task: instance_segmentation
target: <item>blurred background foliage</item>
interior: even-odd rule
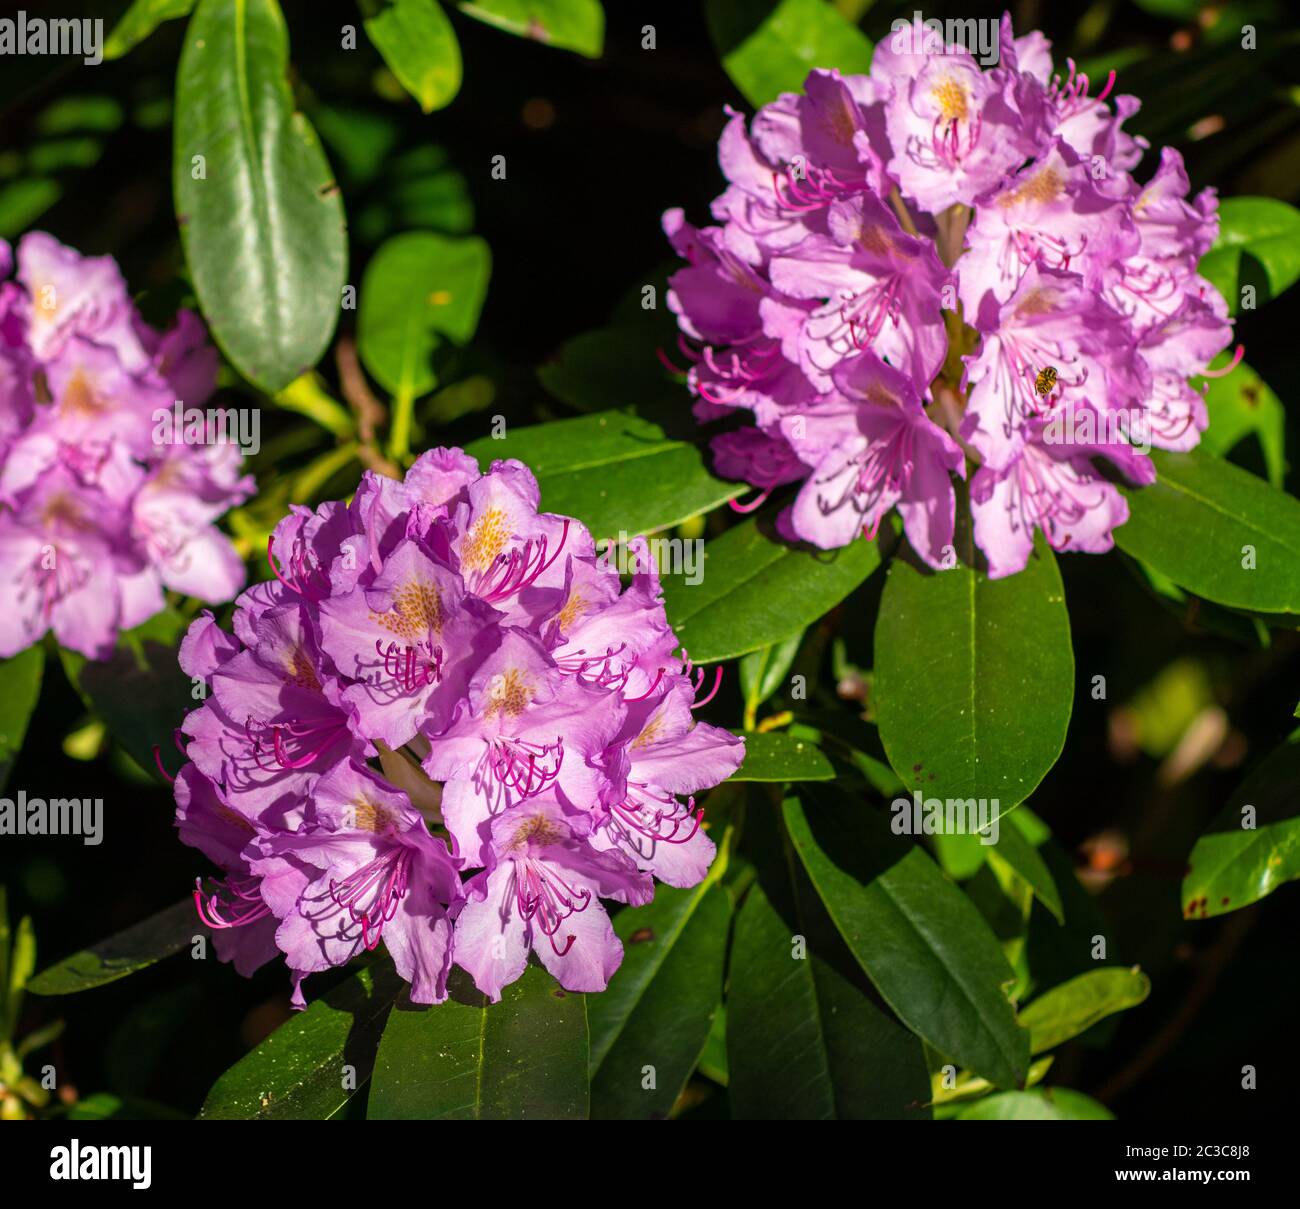
[[[646,362],[671,317],[639,310],[641,285],[661,281],[670,261],[658,219],[673,204],[700,221],[720,182],[714,153],[725,104],[746,105],[721,65],[702,5],[608,5],[604,50],[598,59],[512,38],[448,6],[463,58],[463,86],[446,107],[425,115],[364,36],[342,50],[341,28],[361,23],[356,5],[325,0],[286,0],[295,99],[316,127],[341,188],[350,228],[348,282],[359,289],[378,246],[402,231],[482,236],[491,250],[492,276],[474,343],[435,349],[435,379],[417,400],[412,448],[480,439],[498,414],[512,425],[624,404],[681,426],[687,395]],[[1289,1102],[1300,892],[1289,887],[1248,909],[1204,922],[1184,921],[1178,892],[1191,846],[1253,761],[1287,736],[1300,693],[1300,644],[1294,631],[1269,631],[1184,598],[1120,556],[1060,560],[1071,610],[1079,686],[1066,751],[1031,801],[1060,844],[1062,893],[1099,913],[1117,959],[1147,971],[1154,989],[1142,1005],[1097,1026],[1059,1053],[1053,1080],[1089,1092],[1127,1120],[1220,1116],[1231,1074],[1250,1062],[1265,1072],[1254,1094],[1231,1097],[1234,1116],[1263,1118]],[[0,76],[0,237],[41,227],[85,252],[116,255],[148,319],[161,323],[190,298],[171,195],[171,102],[184,22],[170,21],[121,59],[93,67],[51,58],[7,58]],[[1300,202],[1300,32],[1286,0],[1203,4],[1193,0],[1032,0],[1010,5],[1017,30],[1044,29],[1060,67],[1069,53],[1097,80],[1117,69],[1118,89],[1144,101],[1130,129],[1183,151],[1194,186]],[[41,793],[104,798],[107,825],[101,847],[55,837],[0,840],[0,876],[24,953],[33,943],[18,917],[32,916],[42,965],[176,902],[203,870],[200,856],[176,842],[168,789],[105,732],[52,660],[29,736],[8,782]],[[195,1112],[216,1076],[289,1015],[287,979],[277,963],[244,981],[225,966],[179,958],[71,1000],[15,996],[5,1044],[35,1036],[26,1069],[55,1066],[59,1102],[78,1114]],[[1297,290],[1237,323],[1256,376],[1211,411],[1234,417],[1231,459],[1298,492]],[[263,448],[253,463],[263,493],[231,522],[251,557],[287,504],[348,494],[359,472],[355,447],[225,371],[223,390],[263,409]],[[870,722],[876,577],[807,634],[794,666],[810,675],[807,715],[848,704]],[[726,1116],[725,1057],[712,1044],[678,1107],[683,1114]],[[358,313],[346,310],[318,385],[332,400],[357,396],[359,370],[350,355]],[[916,5],[840,0],[837,6],[876,40]],[[1030,961],[1045,986],[1080,969],[1030,927]],[[710,715],[732,724],[742,716],[744,677],[730,675]],[[925,16],[997,17],[1002,4],[926,4]],[[109,29],[127,4],[62,2],[59,15],[103,17]],[[752,0],[708,6],[743,25]],[[1258,27],[1258,49],[1240,52],[1242,23]],[[656,25],[656,50],[641,49],[644,23]],[[492,179],[492,156],[505,156],[507,179]]]

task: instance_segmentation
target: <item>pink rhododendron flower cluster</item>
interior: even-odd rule
[[[697,418],[706,422],[747,410],[755,422],[713,438],[718,473],[748,481],[765,495],[784,484],[801,484],[780,522],[784,535],[830,549],[875,532],[895,506],[912,547],[932,566],[951,565],[955,512],[954,479],[975,467],[969,486],[975,537],[995,578],[1023,569],[1038,529],[1057,550],[1101,552],[1128,515],[1125,500],[1099,462],[1138,485],[1155,479],[1149,446],[1185,451],[1208,424],[1203,397],[1186,384],[1232,339],[1227,306],[1196,268],[1218,233],[1214,191],[1192,197],[1180,155],[1167,147],[1145,185],[1132,177],[1147,145],[1121,128],[1139,102],[1111,94],[1114,74],[1096,95],[1071,63],[1065,80],[1054,74],[1047,41],[1037,32],[1017,40],[1003,17],[998,65],[988,70],[917,22],[877,44],[869,77],[813,70],[802,94],[785,94],[746,121],[732,111],[718,148],[728,186],[712,205],[716,225],[696,229],[672,209],[663,222],[673,246],[690,264],[671,277],[670,306],[678,317]]]
[[[212,522],[253,493],[253,480],[241,475],[242,454],[237,446],[217,443],[157,443],[155,413],[203,403],[214,391],[219,358],[196,314],[182,309],[172,330],[160,334],[141,320],[112,257],[87,258],[42,233],[29,233],[19,242],[16,280],[0,282],[0,654],[13,655],[52,630],[61,644],[96,659],[110,656],[119,631],[138,625],[163,608],[165,587],[214,603],[232,599],[246,580],[242,560]],[[7,277],[14,264],[9,247],[0,240],[0,277]]]
[[[498,461],[486,475],[460,450],[437,449],[421,455],[400,482],[367,472],[353,500],[294,510],[276,529],[269,548],[276,579],[250,587],[236,602],[231,637],[207,615],[194,622],[181,648],[181,666],[210,690],[176,736],[188,758],[175,783],[180,837],[219,864],[227,876],[196,898],[221,955],[245,973],[283,952],[301,1004],[301,980],[384,943],[416,1003],[441,1002],[454,961],[493,999],[525,969],[530,949],[568,990],[603,990],[623,952],[600,898],[641,905],[653,897],[653,878],[681,888],[702,881],[715,854],[691,795],[725,780],[741,763],[742,740],[691,717],[703,675],[678,656],[645,539],[632,542],[636,566],[628,587],[577,520],[538,512],[538,483],[519,461]]]

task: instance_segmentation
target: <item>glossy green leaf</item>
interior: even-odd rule
[[[459,91],[462,78],[462,61],[459,43],[449,18],[436,0],[365,0],[363,10],[366,14],[364,25],[368,36],[402,86],[415,98],[424,112],[429,113],[450,103]]]
[[[1015,977],[995,937],[971,901],[941,872],[922,848],[893,835],[881,814],[827,787],[807,787],[784,802],[783,813],[794,847],[831,918],[864,971],[900,1020],[932,1047],[999,1086],[1014,1087],[1023,1083],[1029,1063],[1029,1033],[1018,1026],[1012,1006],[1003,989]]]
[[[1256,291],[1255,305],[1260,306],[1289,288],[1300,276],[1300,211],[1282,201],[1265,197],[1236,197],[1222,200],[1219,205],[1219,235],[1214,245],[1200,261],[1199,272],[1211,281],[1228,302],[1231,313],[1237,314],[1241,303],[1241,286],[1253,286]]]
[[[1186,589],[1221,605],[1264,612],[1300,612],[1300,501],[1222,459],[1203,452],[1173,453],[1155,451],[1152,455],[1160,477],[1152,486],[1126,490],[1131,518],[1114,532],[1117,545]]]
[[[835,773],[834,767],[820,749],[811,741],[780,732],[745,732],[745,757],[740,767],[731,777],[731,781],[773,782],[825,781],[834,779]]]
[[[30,719],[39,698],[42,683],[45,658],[44,647],[39,643],[11,657],[0,661],[0,791],[6,785],[9,775],[22,747]]]
[[[980,845],[986,855],[993,861],[1002,860],[1031,887],[1035,896],[1060,924],[1065,919],[1060,893],[1050,871],[1037,850],[1011,820],[1007,819],[1000,824],[996,843],[988,846]]]
[[[390,1017],[376,1059],[367,1115],[370,1119],[485,1120],[585,1119],[588,1114],[588,1032],[585,996],[564,991],[543,967],[531,963],[521,978],[503,989],[500,1003],[492,1004],[458,968],[452,972],[450,999],[427,1009],[410,1005],[405,997]]]
[[[198,919],[193,899],[186,899],[109,938],[74,954],[37,974],[28,984],[28,990],[41,995],[59,995],[75,993],[111,983],[147,967],[188,947],[196,936],[208,936],[207,930]]]
[[[1031,1049],[1034,1054],[1045,1052],[1081,1034],[1105,1017],[1138,1005],[1146,999],[1151,989],[1150,979],[1138,968],[1106,967],[1085,973],[1040,995],[1019,1012],[1020,1025],[1031,1030]]]
[[[875,699],[881,739],[896,772],[910,788],[940,799],[985,799],[998,815],[1027,798],[1061,754],[1074,696],[1074,667],[1069,624],[1060,577],[1052,551],[1041,540],[1024,571],[996,581],[963,565],[935,573],[922,573],[899,559],[890,568],[875,629]]]
[[[1233,792],[1224,808],[1194,846],[1182,887],[1183,912],[1188,918],[1201,919],[1227,913],[1260,900],[1286,882],[1300,878],[1300,799],[1296,796],[1300,785],[1300,730],[1295,731],[1283,745],[1268,755]]]
[[[317,362],[330,340],[339,315],[347,262],[345,222],[340,194],[311,124],[295,108],[288,80],[288,37],[283,17],[275,0],[200,0],[186,32],[177,78],[174,150],[175,201],[186,257],[201,309],[223,351],[246,378],[266,390],[278,390]]]
[[[358,350],[368,371],[393,395],[413,398],[431,390],[437,381],[431,358],[444,337],[460,345],[473,338],[487,290],[491,269],[491,255],[487,243],[476,237],[448,237],[426,232],[410,232],[390,238],[374,253],[363,278],[358,315]]]
[[[294,1015],[220,1077],[209,1092],[198,1119],[327,1119],[339,1112],[371,1076],[377,1045],[397,998],[407,987],[386,957],[357,972]]]
[[[1114,1120],[1113,1115],[1102,1105],[1087,1095],[1070,1089],[1054,1088],[1004,1092],[979,1099],[956,1115],[958,1120]]]
[[[824,551],[791,545],[768,533],[767,526],[753,518],[733,527],[706,545],[703,579],[695,585],[672,579],[664,585],[669,622],[696,664],[732,659],[786,638],[825,614],[858,587],[880,563],[877,543],[859,539],[843,549]]]
[[[811,1120],[838,1119],[923,1119],[928,1117],[929,1083],[923,1046],[874,1002],[798,860],[773,846],[762,858],[758,881],[750,887],[737,915],[729,972],[727,1040],[729,1101],[736,1119]]]
[[[502,439],[484,438],[470,443],[465,450],[477,458],[485,471],[493,460],[513,457],[524,461],[539,479],[543,509],[575,517],[588,526],[597,541],[648,533],[667,528],[713,508],[740,493],[745,487],[719,479],[709,472],[698,446],[668,435],[661,426],[623,412],[613,411],[509,430]],[[681,577],[672,574],[666,581],[671,585]]]
[[[591,1107],[593,1119],[665,1119],[701,1056],[722,997],[724,964],[732,902],[724,889],[710,878],[688,890],[659,886],[652,904],[618,912],[613,925],[624,947],[624,959],[605,991],[587,999],[591,1038]],[[654,1067],[654,1088],[646,1088],[645,1066]]]
[[[1192,385],[1200,390],[1201,383],[1207,383],[1206,404],[1209,417],[1209,426],[1198,447],[1205,452],[1225,456],[1247,437],[1254,435],[1258,440],[1269,481],[1276,488],[1282,488],[1286,471],[1285,442],[1285,410],[1281,401],[1264,380],[1249,366],[1243,363],[1225,377],[1193,380]],[[1215,359],[1226,363],[1226,356]]]
[[[774,100],[783,92],[801,92],[808,73],[815,68],[836,68],[845,73],[870,73],[873,44],[825,0],[707,0],[705,11],[711,37],[731,80],[755,107]]]
[[[463,0],[458,7],[463,13],[507,32],[559,48],[571,50],[590,58],[599,57],[603,50],[605,19],[600,0]]]
[[[103,49],[104,59],[109,60],[120,58],[152,34],[157,27],[167,21],[188,16],[197,0],[134,0],[131,6],[119,20],[107,37]]]

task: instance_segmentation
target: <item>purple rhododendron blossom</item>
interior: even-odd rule
[[[201,406],[215,390],[218,358],[197,315],[182,310],[172,330],[160,334],[141,320],[112,257],[84,257],[41,232],[32,232],[17,245],[17,280],[0,283],[0,567],[0,657],[12,656],[52,630],[60,643],[93,659],[111,656],[119,632],[140,624],[164,607],[164,588],[218,604],[234,597],[247,578],[241,558],[213,522],[254,493],[253,478],[243,475],[241,449],[230,443],[158,443],[156,413]],[[13,263],[9,247],[0,241],[0,268],[6,275]]]
[[[933,567],[953,566],[954,476],[970,478],[974,538],[995,578],[1023,569],[1038,531],[1055,550],[1105,551],[1129,512],[1101,463],[1138,486],[1154,479],[1149,447],[1186,451],[1208,424],[1203,395],[1187,384],[1232,342],[1228,307],[1196,266],[1217,236],[1217,199],[1210,188],[1191,198],[1180,154],[1166,147],[1146,185],[1133,178],[1148,144],[1121,129],[1140,103],[1113,92],[1114,72],[1098,92],[1071,62],[1064,77],[1054,72],[1048,41],[1038,32],[1017,39],[1004,16],[997,64],[990,69],[922,23],[901,24],[876,47],[869,76],[814,70],[803,88],[761,107],[750,123],[730,109],[718,152],[727,187],[711,206],[715,226],[693,227],[676,208],[664,214],[664,230],[688,265],[671,276],[669,298],[699,422],[725,425],[712,441],[717,473],[753,484],[760,496],[736,510],[755,509],[773,492],[797,483],[794,501],[776,518],[779,533],[827,549],[874,536],[895,508],[916,554]]]
[[[176,737],[189,760],[175,780],[179,835],[219,865],[223,877],[195,891],[199,912],[216,931],[218,955],[246,973],[282,953],[302,1005],[302,979],[384,944],[417,1003],[441,1002],[455,963],[493,1000],[524,971],[530,951],[571,991],[603,990],[623,950],[600,899],[640,905],[651,901],[655,878],[678,888],[700,883],[715,855],[693,795],[724,781],[742,762],[743,740],[692,717],[704,675],[692,669],[666,619],[658,576],[644,538],[629,544],[635,564],[627,586],[578,520],[540,512],[537,480],[519,461],[497,461],[486,475],[459,449],[423,453],[400,481],[366,473],[353,500],[292,509],[268,543],[274,578],[251,587],[236,600],[231,635],[206,612],[193,622],[179,652],[182,669],[207,686],[203,705],[189,714]]]

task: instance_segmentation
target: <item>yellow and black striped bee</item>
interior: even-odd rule
[[[1057,370],[1051,366],[1047,366],[1038,373],[1035,380],[1034,388],[1037,394],[1045,397],[1049,395],[1057,384]]]

